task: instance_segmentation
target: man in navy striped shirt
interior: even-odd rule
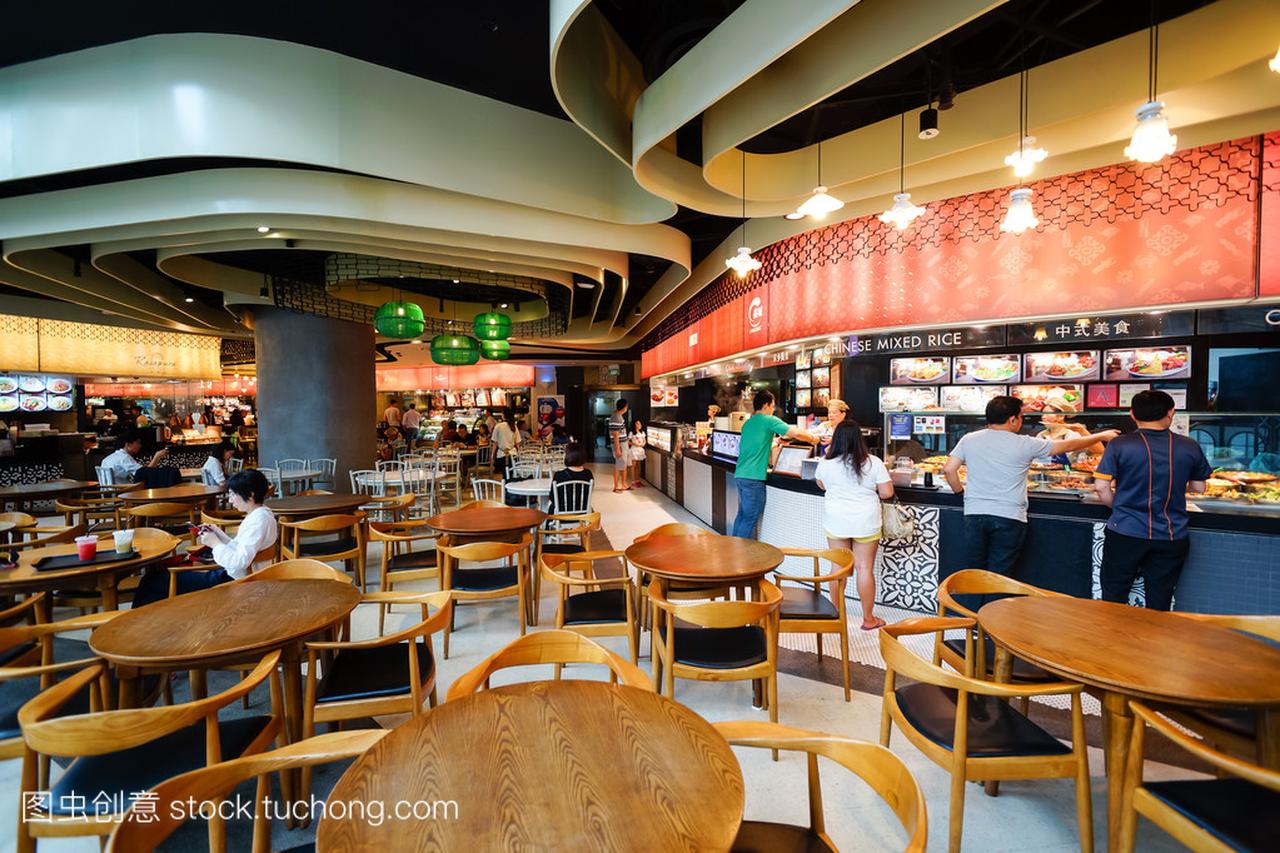
[[[1101,501],[1113,509],[1106,528],[1100,580],[1103,600],[1125,602],[1133,582],[1140,574],[1145,580],[1146,608],[1169,611],[1177,582],[1189,549],[1185,493],[1202,493],[1213,470],[1198,443],[1170,430],[1176,404],[1169,394],[1150,389],[1134,396],[1130,413],[1138,429],[1109,442],[1095,473],[1095,489]]]

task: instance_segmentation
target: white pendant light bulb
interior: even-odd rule
[[[827,187],[821,185],[814,188],[812,195],[795,211],[804,216],[810,216],[816,219],[822,219],[829,214],[844,207],[844,202],[828,194]]]
[[[1124,150],[1125,156],[1134,161],[1146,163],[1156,163],[1176,150],[1177,136],[1170,133],[1167,118],[1163,115],[1164,102],[1152,100],[1137,110],[1137,122],[1130,143]]]
[[[1010,201],[1004,218],[1000,226],[1000,232],[1019,234],[1038,225],[1039,221],[1034,211],[1031,200],[1033,190],[1026,188],[1018,188],[1011,192]]]
[[[1278,48],[1275,56],[1269,62],[1269,67],[1273,72],[1280,73],[1280,48]]]
[[[761,268],[761,262],[751,256],[749,248],[741,245],[737,250],[737,254],[725,260],[726,267],[733,270],[739,278],[744,278],[752,272]]]
[[[1034,136],[1028,135],[1023,138],[1018,150],[1011,153],[1004,158],[1005,165],[1012,167],[1017,178],[1025,178],[1032,174],[1036,165],[1046,159],[1047,151],[1041,147],[1035,147],[1036,140]]]
[[[881,221],[892,226],[901,231],[907,228],[921,215],[925,212],[924,208],[911,203],[911,193],[902,192],[894,195],[894,201],[891,207],[876,217]]]

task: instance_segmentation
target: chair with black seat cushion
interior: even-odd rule
[[[667,697],[674,698],[674,678],[721,681],[750,680],[754,682],[759,706],[768,709],[771,721],[776,722],[778,713],[777,664],[778,610],[783,597],[781,591],[767,580],[759,583],[758,600],[681,601],[669,599],[658,582],[649,584],[648,595],[653,607],[653,627],[651,637],[652,678],[656,690],[661,685]],[[675,626],[677,620],[695,627]]]
[[[976,569],[968,569],[955,572],[939,582],[938,599],[938,616],[943,617],[958,615],[977,621],[977,609],[984,603],[997,597],[1022,596],[1057,597],[1061,594],[1023,583],[998,573]],[[935,639],[933,663],[937,664],[945,662],[959,672],[995,680],[1042,683],[1060,680],[1056,676],[1026,661],[1011,657],[1012,670],[1000,678],[995,671],[997,653],[995,645],[978,622],[973,630],[974,656],[971,669],[967,667],[964,637],[947,638],[940,634]]]
[[[1129,706],[1136,719],[1131,738],[1125,780],[1119,850],[1128,853],[1134,850],[1137,815],[1143,815],[1190,849],[1197,851],[1273,851],[1280,839],[1280,772],[1231,756],[1182,731],[1153,708],[1134,700]],[[1148,726],[1181,748],[1224,774],[1224,778],[1175,780],[1149,783],[1143,780],[1143,749]]]
[[[110,853],[145,853],[156,849],[179,829],[190,816],[182,806],[189,802],[215,802],[230,796],[240,784],[256,777],[257,785],[254,802],[252,853],[272,853],[271,814],[266,807],[271,797],[270,774],[358,757],[384,737],[389,730],[366,729],[318,735],[274,750],[231,760],[213,766],[190,771],[162,782],[153,789],[154,799],[145,806],[131,808],[111,833],[106,849]],[[297,853],[314,850],[314,844],[289,848],[285,853]]]
[[[382,610],[385,605],[417,605],[421,618],[404,628],[364,640],[316,640],[306,642],[308,669],[303,710],[303,737],[311,737],[317,723],[334,723],[380,715],[408,713],[415,716],[423,712],[424,699],[434,708],[437,703],[436,679],[437,671],[431,634],[445,628],[452,615],[453,602],[448,590],[428,593],[396,592],[364,593],[359,604],[374,604]],[[309,793],[309,771],[304,770],[302,794],[304,800]]]
[[[366,527],[369,541],[382,543],[381,566],[379,580],[380,590],[388,592],[393,591],[395,584],[438,578],[439,574],[437,553],[434,548],[414,550],[414,544],[434,542],[438,534],[419,520],[391,522],[369,522]],[[380,611],[379,624],[381,630],[386,609]]]
[[[800,752],[806,755],[810,821],[808,827],[770,822],[743,820],[732,849],[736,851],[831,851],[838,849],[826,832],[818,757],[823,756],[857,775],[877,793],[895,813],[908,837],[902,849],[906,853],[924,853],[927,840],[927,818],[924,798],[916,781],[901,759],[884,747],[851,738],[758,721],[733,721],[712,724],[734,746]]]
[[[363,590],[367,590],[365,532],[362,514],[330,514],[293,522],[279,521],[281,532],[280,552],[283,560],[312,559],[322,562],[342,561],[349,572],[354,564],[356,582]]]
[[[558,594],[555,620],[556,628],[591,637],[626,635],[632,663],[638,662],[638,621],[636,617],[635,583],[623,551],[584,551],[572,554],[543,553],[539,569],[558,586]],[[621,561],[621,576],[601,577],[595,569],[600,561]],[[582,588],[581,592],[571,592],[575,588]]]
[[[515,596],[518,604],[517,616],[520,635],[524,636],[529,615],[528,588],[530,570],[529,563],[532,538],[527,532],[518,542],[475,542],[457,545],[452,536],[441,536],[436,540],[441,568],[441,589],[452,591],[455,603],[485,601]],[[453,627],[451,619],[445,630],[443,649],[444,657],[448,659],[450,638]],[[465,568],[465,563],[487,563],[501,561],[501,565]]]
[[[540,565],[543,554],[579,554],[590,548],[590,535],[600,528],[601,517],[599,512],[585,512],[578,514],[548,514],[543,526],[534,530],[535,541],[534,566]],[[541,586],[541,572],[533,574],[532,583],[532,596],[533,612],[531,624],[537,625]]]
[[[136,792],[146,791],[171,776],[231,758],[260,752],[275,739],[284,737],[280,714],[282,693],[277,672],[279,652],[273,652],[262,659],[249,675],[231,688],[212,697],[178,705],[114,710],[59,716],[76,695],[105,677],[106,663],[94,663],[44,691],[24,705],[18,714],[24,743],[21,791],[38,794],[37,761],[43,755],[75,758],[45,797],[39,819],[19,822],[18,849],[27,853],[34,850],[39,837],[82,835],[107,836],[123,816]],[[273,714],[218,721],[218,712],[270,678]],[[209,821],[210,849],[221,849],[223,827],[220,821]]]
[[[590,639],[572,631],[562,630],[546,630],[532,633],[514,640],[471,670],[458,677],[451,685],[446,698],[447,703],[488,688],[491,676],[497,671],[520,666],[554,665],[554,679],[560,679],[563,667],[568,664],[599,664],[609,668],[610,683],[618,683],[646,690],[653,690],[649,676],[636,666]]]
[[[849,662],[849,647],[845,590],[854,565],[853,553],[847,549],[807,549],[781,548],[785,556],[812,560],[812,574],[788,574],[775,570],[773,576],[784,596],[779,610],[779,633],[816,633],[817,656],[820,662],[823,657],[823,634],[838,634],[840,644],[845,702],[851,701]],[[830,565],[829,573],[822,574],[822,561]],[[783,586],[784,581],[796,584]],[[823,594],[825,584],[827,595]]]
[[[961,675],[917,656],[903,645],[899,637],[955,630],[965,630],[968,644],[965,659],[972,659],[972,618],[912,618],[880,628],[880,650],[886,665],[880,744],[888,748],[894,723],[925,756],[951,772],[949,851],[958,853],[961,845],[966,781],[1056,778],[1074,778],[1078,829],[1082,851],[1092,851],[1093,836],[1089,776],[1080,684],[1061,682],[1038,684],[1000,683]],[[1071,701],[1072,746],[1065,745],[1003,700],[1017,696],[1070,695]],[[915,683],[898,686],[897,675],[904,675]]]

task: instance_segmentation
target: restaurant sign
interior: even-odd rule
[[[1010,324],[1008,328],[1008,345],[1094,341],[1143,338],[1177,337],[1193,335],[1195,327],[1195,311],[1170,311],[1092,317],[1088,316],[1056,319],[1020,324]]]
[[[1262,332],[1269,333],[1280,332],[1280,305],[1253,305],[1215,309],[1201,309],[1198,313],[1197,330],[1199,334],[1254,333]]]
[[[944,351],[979,348],[1001,347],[1006,345],[1005,327],[1001,325],[994,326],[958,327],[898,333],[871,335],[853,335],[841,341],[828,343],[823,351],[835,357],[844,357],[886,354],[891,353]]]

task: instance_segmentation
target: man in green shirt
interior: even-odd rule
[[[744,423],[741,432],[738,461],[735,470],[735,481],[738,497],[738,510],[731,532],[734,537],[752,538],[765,507],[767,477],[774,437],[793,438],[810,443],[816,443],[816,439],[810,434],[786,423],[774,416],[775,396],[765,389],[756,393],[753,399],[754,414]]]

